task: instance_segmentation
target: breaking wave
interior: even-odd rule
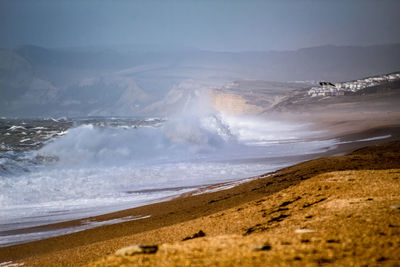
[[[62,165],[73,167],[90,165],[103,166],[121,166],[129,163],[134,165],[146,163],[174,162],[184,160],[194,160],[204,156],[208,157],[223,151],[224,147],[235,144],[236,139],[231,133],[228,126],[224,124],[220,118],[214,116],[206,118],[185,117],[168,121],[158,127],[142,127],[125,129],[109,127],[97,127],[89,124],[70,129],[66,135],[51,142],[37,152],[37,156],[45,158],[56,158],[58,167]]]
[[[4,218],[0,224],[0,230],[9,228],[17,222],[22,226],[41,224],[44,217],[46,222],[68,220],[135,206],[188,191],[205,185],[245,178],[273,170],[294,163],[284,157],[323,151],[333,143],[329,141],[304,141],[303,138],[309,134],[301,125],[291,125],[247,117],[233,117],[210,113],[197,116],[189,113],[185,116],[174,117],[161,121],[106,123],[80,122],[43,144],[40,149],[21,152],[19,158],[3,158],[0,164],[7,170],[0,173],[0,217]],[[2,155],[15,153],[9,150]]]

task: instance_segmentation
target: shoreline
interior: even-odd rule
[[[387,126],[345,135],[337,138],[345,142],[329,153],[323,153],[316,155],[317,159],[306,161],[277,171],[269,174],[263,174],[252,179],[248,178],[243,182],[230,188],[207,193],[195,192],[187,193],[177,198],[148,205],[97,216],[39,227],[39,229],[55,229],[78,226],[82,225],[82,221],[101,222],[138,216],[151,216],[142,219],[120,222],[116,224],[105,225],[66,235],[0,248],[0,262],[22,260],[31,265],[63,265],[86,264],[104,255],[111,253],[118,247],[129,245],[129,241],[120,241],[127,237],[140,234],[211,215],[276,193],[298,184],[303,181],[318,174],[341,169],[338,165],[329,165],[329,161],[336,158],[323,158],[328,156],[342,154],[362,147],[385,143],[400,139],[400,126]],[[343,169],[384,168],[392,167],[400,168],[397,164],[392,162],[390,166],[381,165],[385,162],[344,162],[340,160]],[[389,138],[346,143],[346,141],[367,139],[374,136],[384,136],[390,134]],[[176,236],[161,237],[159,242],[169,242],[176,241]],[[74,259],[72,263],[68,253],[79,253],[80,257]],[[84,247],[90,247],[90,253],[83,255],[79,252]],[[228,184],[224,183],[210,187],[221,186]],[[318,164],[326,167],[318,169]],[[99,246],[103,249],[95,249]],[[344,158],[349,156],[340,156]],[[211,188],[207,187],[206,191]]]
[[[96,215],[47,224],[2,231],[0,234],[5,236],[10,235],[34,234],[45,236],[44,238],[38,238],[26,241],[11,243],[0,247],[7,247],[15,245],[23,244],[87,230],[104,225],[113,224],[133,220],[140,220],[140,217],[149,217],[152,215],[130,215],[122,217],[118,214],[126,210],[130,210],[179,198],[200,194],[228,189],[273,173],[287,167],[306,161],[322,157],[338,155],[342,155],[363,146],[400,139],[400,126],[393,125],[389,126],[370,129],[365,131],[350,133],[332,138],[339,141],[335,148],[324,152],[310,154],[290,156],[291,160],[284,156],[274,157],[269,157],[268,160],[293,162],[276,170],[246,178],[213,184],[199,186],[185,193],[181,193],[153,200],[142,205],[104,213]],[[57,232],[52,235],[50,234],[46,235],[46,232]],[[177,187],[176,192],[185,187]],[[324,139],[316,139],[319,141]]]

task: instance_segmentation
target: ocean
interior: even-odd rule
[[[216,113],[199,116],[184,115],[161,118],[128,118],[98,117],[88,118],[0,119],[0,246],[6,246],[81,230],[81,228],[44,232],[18,232],[22,229],[97,215],[152,203],[170,198],[211,185],[227,182],[239,182],[244,179],[275,170],[299,162],[299,156],[310,158],[334,148],[337,140],[317,140],[318,132],[310,131],[308,125],[272,121],[254,117],[242,116],[229,116]],[[84,229],[97,226],[88,224]]]

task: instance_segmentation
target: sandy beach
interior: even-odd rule
[[[77,226],[89,221],[96,222],[125,218],[141,218],[38,241],[0,248],[0,263],[19,264],[30,266],[75,266],[88,265],[92,266],[147,265],[158,266],[225,265],[318,265],[324,263],[333,263],[341,265],[356,265],[386,263],[398,263],[400,252],[399,226],[400,212],[400,198],[398,192],[400,185],[400,141],[400,126],[385,126],[358,132],[348,132],[340,137],[343,142],[332,153],[338,155],[357,150],[344,156],[319,155],[318,159],[304,162],[275,172],[254,177],[240,184],[220,184],[164,202],[89,218],[44,226],[40,230],[45,230]],[[159,246],[157,253],[128,256],[118,256],[114,254],[117,250],[133,244],[150,244]],[[200,232],[206,236],[185,241],[181,241]],[[384,139],[368,139],[368,137],[390,135]],[[357,142],[346,142],[346,140],[368,140]]]
[[[0,0],[0,267],[223,266],[355,266],[359,267],[380,266],[400,267],[400,15],[400,1],[361,0],[357,1],[280,1],[266,0],[248,1],[174,0],[156,1],[124,0],[82,1],[60,0],[20,1]]]

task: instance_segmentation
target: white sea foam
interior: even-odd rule
[[[386,139],[391,137],[390,133],[389,135],[378,136],[374,137],[368,138],[358,140],[356,141],[362,142],[369,141],[373,141],[377,140]]]
[[[368,138],[360,139],[352,141],[341,141],[337,143],[339,144],[343,144],[357,142],[364,142],[380,140],[389,138],[393,135],[388,134],[390,135],[385,135],[372,137]]]
[[[204,112],[200,117],[188,111],[185,116],[176,116],[155,127],[96,127],[90,124],[85,124],[70,129],[30,156],[33,158],[52,159],[40,166],[26,167],[30,170],[0,177],[0,218],[4,218],[0,223],[0,231],[4,231],[54,222],[85,217],[153,202],[163,198],[170,197],[206,185],[232,181],[268,172],[293,163],[285,157],[321,152],[334,145],[334,141],[304,141],[308,133],[302,125],[292,125],[247,117],[234,117]]]
[[[14,125],[12,126],[7,130],[12,131],[14,131],[19,129],[26,130],[26,128],[22,126],[18,126]]]

